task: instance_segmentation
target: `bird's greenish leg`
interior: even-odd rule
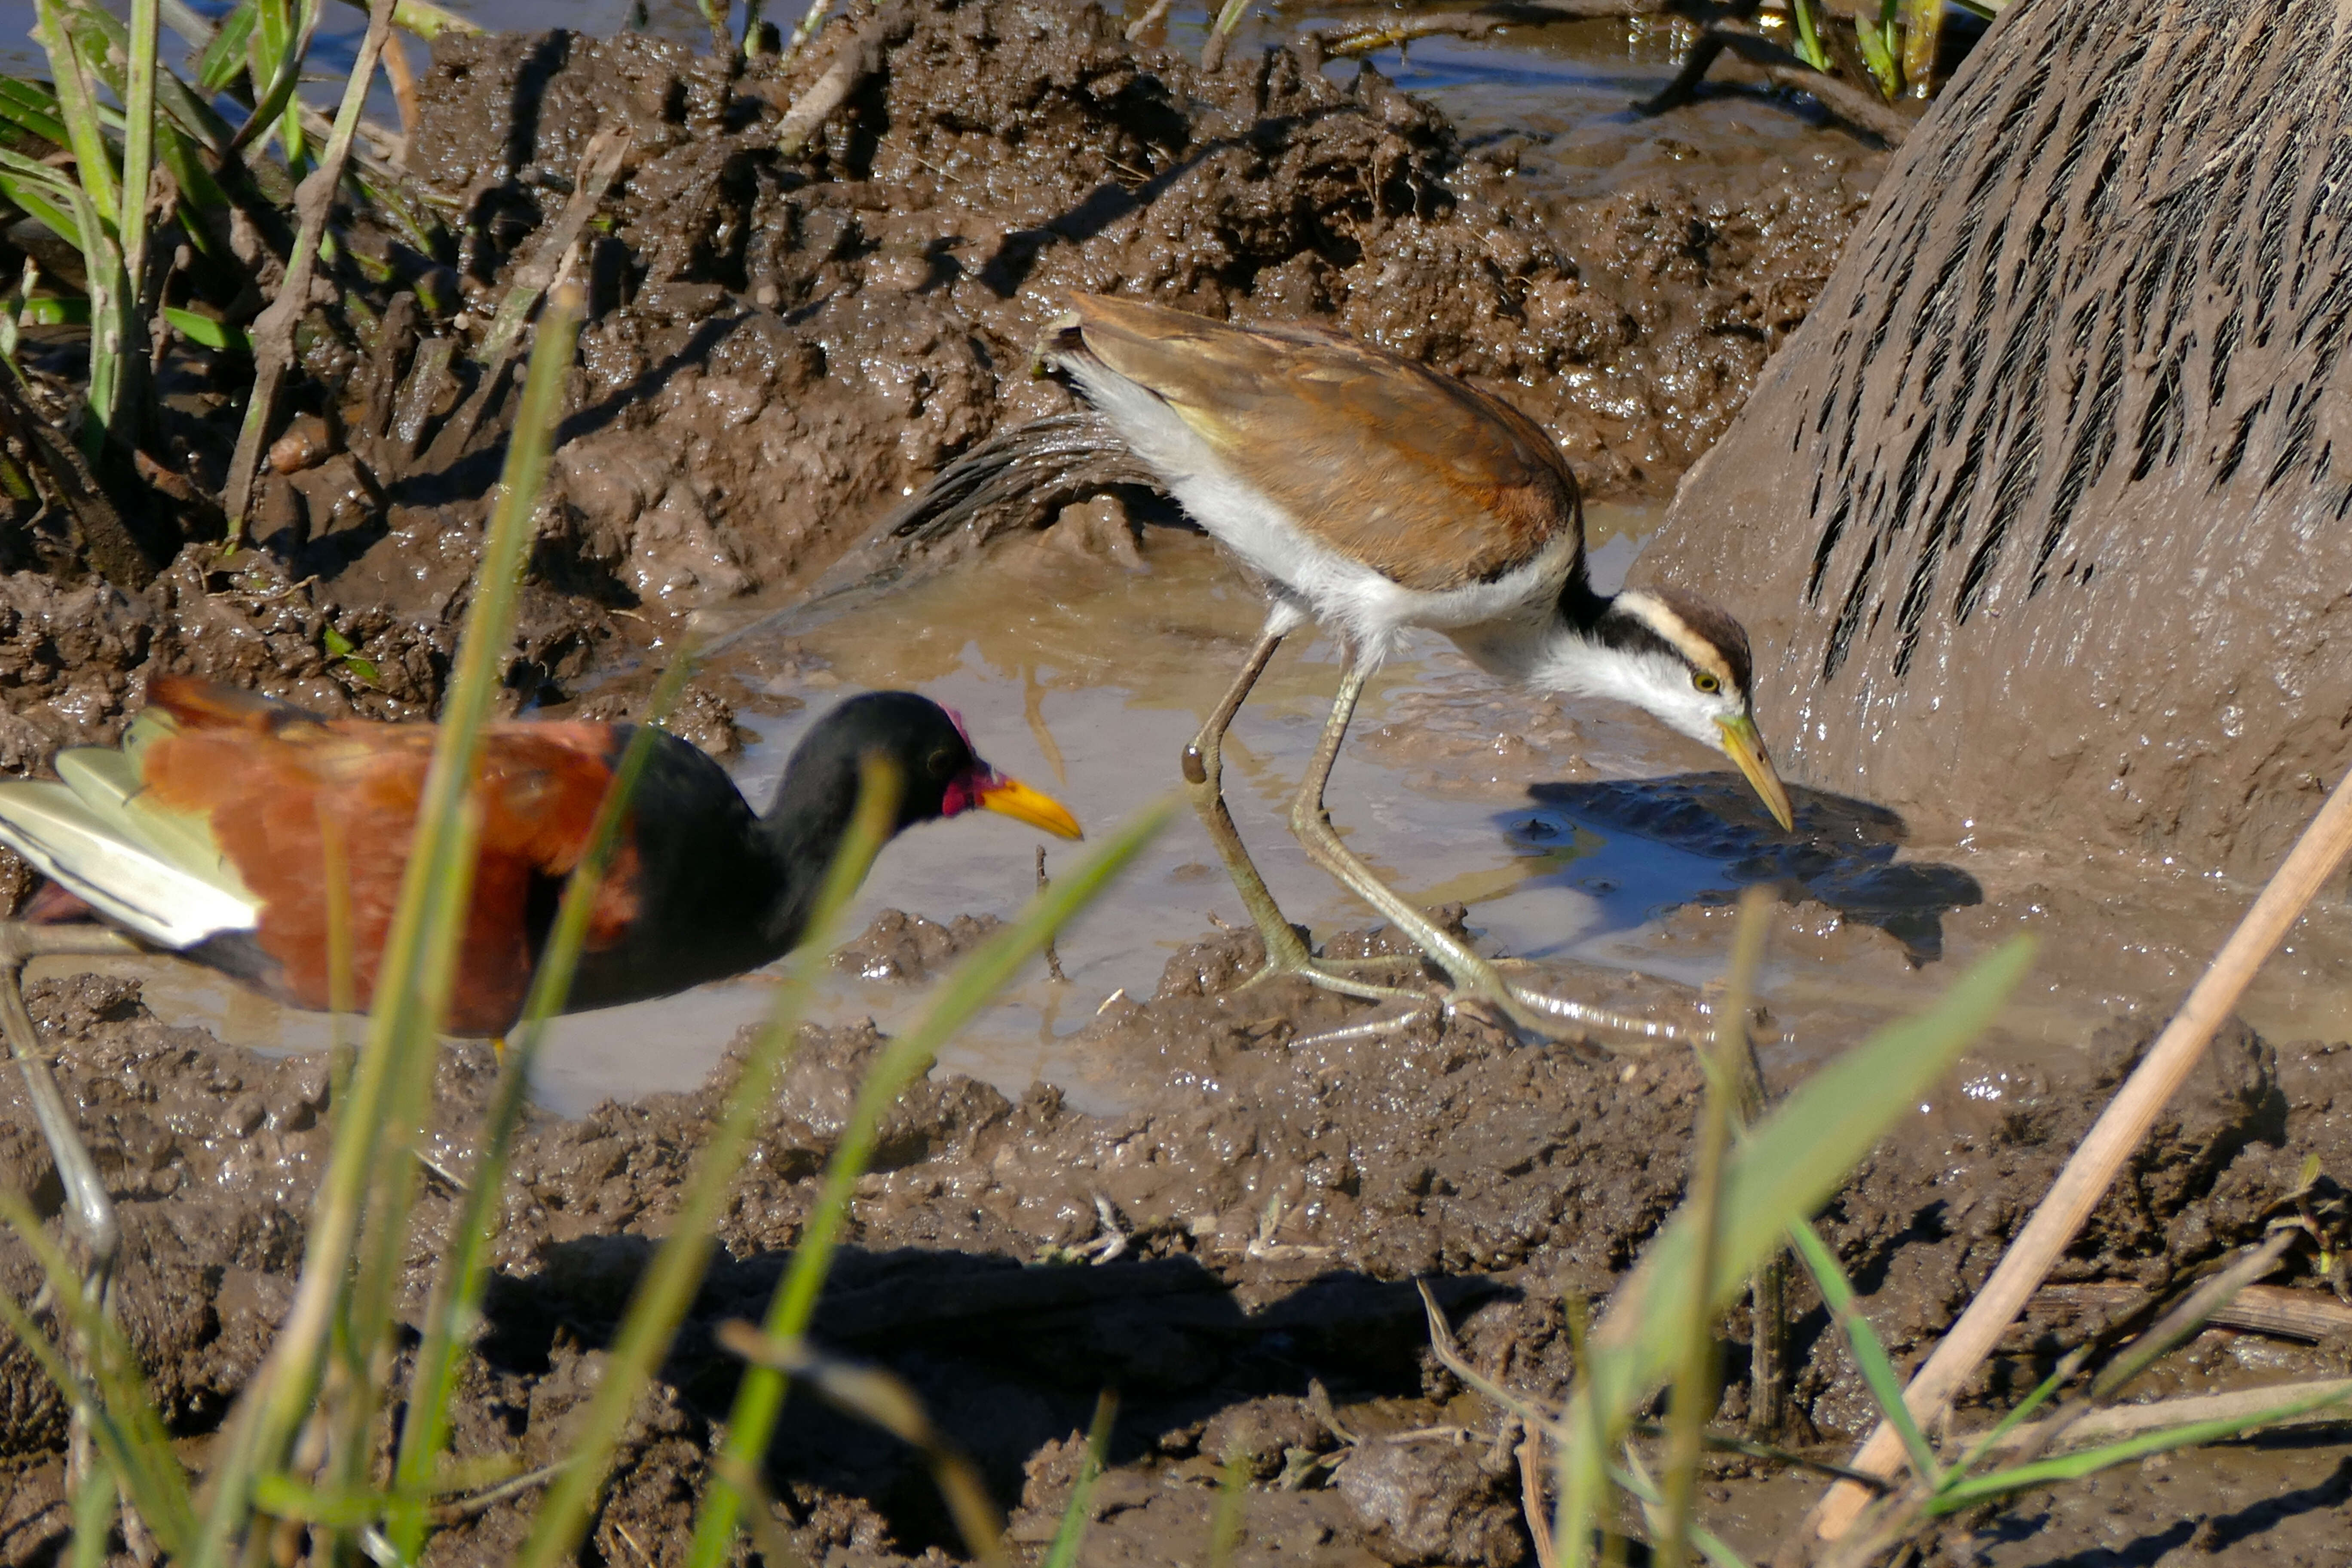
[[[1260,637],[1238,675],[1183,754],[1182,770],[1187,794],[1244,906],[1261,933],[1266,954],[1265,966],[1249,984],[1287,973],[1300,974],[1318,985],[1367,999],[1387,999],[1418,994],[1355,980],[1314,958],[1297,930],[1284,916],[1242,841],[1222,795],[1222,742],[1227,730],[1286,633],[1271,629]]]
[[[64,1194],[67,1227],[82,1247],[83,1300],[108,1314],[113,1310],[113,1275],[121,1240],[113,1205],[40,1048],[38,1036],[24,998],[22,984],[25,966],[33,958],[46,956],[117,956],[141,951],[137,944],[110,929],[83,925],[52,927],[0,921],[0,1027],[19,1067],[31,1106],[57,1167]],[[68,1479],[73,1482],[89,1471],[92,1446],[82,1409],[76,1406],[69,1433]],[[86,1375],[97,1350],[78,1329],[66,1335],[71,1364]]]
[[[1328,782],[1371,667],[1351,656],[1322,737],[1291,807],[1290,826],[1312,859],[1381,914],[1448,973],[1458,993],[1496,1007],[1520,1027],[1542,1037],[1580,1036],[1596,1029],[1650,1035],[1657,1026],[1511,985],[1492,963],[1440,927],[1389,885],[1342,843],[1330,823],[1325,798]]]

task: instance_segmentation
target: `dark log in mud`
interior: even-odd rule
[[[2252,874],[2269,868],[2352,758],[2352,453],[2346,342],[2352,277],[2340,149],[2352,120],[2352,26],[2318,0],[2273,0],[2226,15],[2086,1],[2017,7],[1992,31],[1907,144],[1813,315],[1773,364],[1744,415],[1685,483],[1651,569],[1738,605],[1759,642],[1759,709],[1797,777],[1884,802],[1958,833],[2016,828],[2173,855],[2190,864]]]

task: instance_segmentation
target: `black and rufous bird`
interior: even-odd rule
[[[331,823],[347,868],[357,1005],[366,1006],[398,897],[436,731],[431,724],[324,719],[267,698],[182,677],[158,676],[120,748],[68,749],[55,759],[60,780],[0,782],[0,836],[81,906],[148,947],[181,953],[298,1008],[330,1005],[325,835]],[[568,1006],[576,1011],[655,997],[761,967],[797,945],[820,883],[855,812],[863,761],[877,755],[896,765],[903,791],[893,832],[976,808],[998,812],[1067,838],[1080,828],[1065,806],[982,763],[953,714],[913,692],[876,692],[846,700],[814,723],[792,755],[769,813],[756,816],[720,766],[689,742],[661,733],[630,804],[616,856],[600,890]],[[520,1011],[565,879],[582,855],[632,725],[522,721],[488,725],[482,739],[480,850],[446,1031],[462,1037],[502,1035]]]
[[[1730,757],[1784,829],[1791,808],[1752,718],[1748,640],[1734,617],[1696,596],[1657,586],[1603,596],[1588,581],[1580,491],[1566,461],[1540,427],[1506,403],[1465,383],[1332,331],[1302,326],[1242,328],[1137,301],[1082,294],[1038,349],[1041,364],[1067,376],[1097,416],[1038,421],[1034,440],[1015,430],[956,465],[898,514],[898,533],[930,529],[1013,491],[1021,467],[1060,477],[1087,442],[1120,448],[1265,584],[1271,605],[1259,641],[1182,758],[1190,796],[1265,941],[1269,973],[1296,973],[1343,993],[1392,995],[1313,957],[1254,868],[1221,797],[1220,741],[1283,637],[1312,621],[1344,638],[1349,658],[1328,726],[1289,810],[1290,826],[1311,858],[1414,940],[1450,976],[1455,988],[1535,1028],[1601,1017],[1580,1005],[1518,988],[1375,875],[1333,832],[1324,804],[1326,784],[1363,686],[1409,626],[1435,628],[1496,677],[1535,689],[1629,702]]]

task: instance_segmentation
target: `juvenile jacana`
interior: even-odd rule
[[[1331,716],[1289,811],[1290,826],[1311,858],[1412,938],[1465,993],[1527,1024],[1585,1017],[1584,1009],[1517,988],[1381,879],[1333,832],[1324,804],[1326,784],[1364,684],[1409,626],[1442,630],[1489,673],[1526,686],[1630,702],[1730,757],[1785,830],[1791,808],[1752,718],[1748,640],[1734,617],[1696,596],[1659,587],[1601,595],[1588,581],[1580,489],[1555,444],[1524,414],[1465,383],[1334,332],[1301,326],[1242,328],[1137,301],[1080,295],[1038,351],[1042,363],[1068,375],[1116,437],[1202,527],[1264,582],[1272,604],[1259,642],[1182,758],[1192,802],[1266,942],[1269,972],[1297,973],[1343,993],[1389,994],[1315,962],[1255,871],[1221,797],[1220,745],[1227,727],[1284,637],[1310,621],[1339,632],[1349,652]]]
[[[329,1007],[327,838],[339,840],[349,900],[355,1002],[367,1006],[399,891],[436,731],[431,725],[322,719],[278,701],[183,677],[158,676],[120,749],[68,749],[55,759],[60,780],[0,782],[0,837],[115,931],[219,970],[295,1007]],[[688,742],[660,733],[629,806],[618,850],[600,890],[568,1006],[580,1010],[658,996],[764,965],[798,943],[822,879],[853,816],[866,758],[895,763],[902,793],[893,831],[977,808],[999,812],[1066,838],[1081,832],[1066,807],[982,762],[954,715],[913,692],[876,692],[845,700],[814,725],[792,755],[769,813],[756,816],[719,765]],[[495,1037],[517,1021],[566,877],[580,858],[632,725],[520,721],[489,725],[482,738],[480,850],[446,1031]],[[17,981],[27,956],[125,950],[131,944],[89,926],[79,943],[52,929],[0,927],[0,1016],[21,1058],[34,1050]],[[40,1091],[35,1104],[87,1232],[110,1237],[111,1215],[63,1108]]]

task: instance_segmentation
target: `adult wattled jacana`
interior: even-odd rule
[[[120,748],[67,750],[55,759],[60,780],[0,782],[0,835],[67,895],[44,900],[47,914],[89,913],[144,948],[173,952],[299,1008],[329,1006],[327,837],[340,844],[348,891],[356,1004],[368,1005],[396,903],[436,734],[433,725],[322,719],[281,702],[186,678],[159,675]],[[856,807],[864,761],[877,756],[894,764],[902,784],[895,832],[973,809],[993,810],[1068,838],[1081,831],[1066,807],[982,763],[953,714],[913,692],[876,692],[845,700],[815,722],[792,755],[770,811],[756,816],[719,765],[687,742],[659,733],[596,901],[568,1005],[576,1010],[655,997],[761,966],[793,948]],[[517,1020],[565,879],[582,855],[632,725],[519,721],[490,724],[482,734],[480,849],[446,1029],[456,1035],[499,1036]],[[0,943],[0,1007],[21,1056],[33,1047],[17,981],[25,959],[38,952],[125,951],[133,945],[84,927],[82,938],[17,926]],[[45,1128],[70,1186],[74,1160],[45,1113]],[[104,1208],[103,1191],[73,1194],[79,1206]]]

